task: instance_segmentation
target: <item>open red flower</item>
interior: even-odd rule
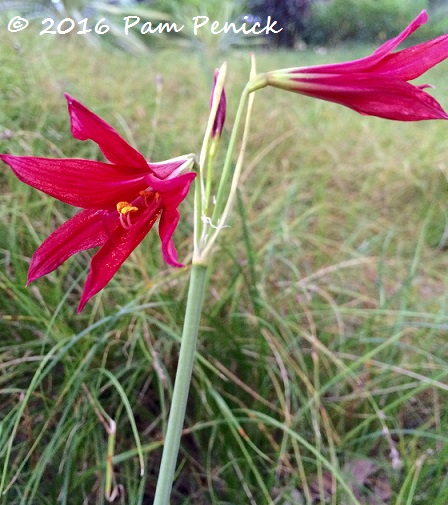
[[[392,53],[393,50],[428,19],[427,13],[423,10],[402,33],[380,46],[372,55],[349,62],[279,70],[267,73],[268,85],[296,92],[308,96],[342,104],[362,114],[403,121],[413,121],[433,119],[448,119],[448,115],[434,98],[424,91],[429,85],[413,85],[408,82],[418,77],[448,57],[448,35],[443,35],[432,40]]]
[[[42,243],[33,256],[28,275],[28,283],[54,270],[75,253],[95,247],[101,246],[92,259],[89,273],[78,308],[79,313],[90,298],[104,288],[122,264],[143,239],[159,217],[159,234],[162,245],[162,253],[166,263],[173,266],[183,266],[178,261],[172,237],[179,220],[178,206],[185,198],[195,174],[191,172],[181,173],[194,163],[189,155],[158,163],[148,163],[141,154],[128,144],[112,127],[66,93],[73,137],[82,140],[90,139],[96,142],[110,163],[81,159],[53,159],[23,156],[0,155],[1,160],[8,164],[19,179],[29,185],[61,201],[84,209],[60,226]]]

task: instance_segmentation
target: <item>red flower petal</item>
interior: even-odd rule
[[[305,80],[297,79],[297,87],[294,91],[308,96],[338,103],[353,109],[362,114],[375,116],[387,119],[406,121],[415,121],[431,119],[448,119],[448,116],[437,101],[423,90],[404,81],[372,75],[352,74],[354,75],[326,76],[317,76]]]
[[[106,241],[108,236],[104,222],[104,212],[100,211],[84,210],[77,214],[57,228],[39,247],[34,254],[31,263],[28,274],[28,284],[38,278],[49,273],[58,267],[71,256],[76,253],[102,244]]]
[[[148,165],[144,157],[124,140],[111,126],[102,119],[69,95],[65,93],[68,104],[72,133],[74,137],[80,140],[92,140],[97,143],[103,153],[110,162],[119,165],[140,168],[144,171],[148,171]]]
[[[415,79],[448,57],[448,35],[443,35],[435,39],[407,48],[396,53],[393,53],[386,56],[374,66],[369,68],[367,72],[395,78],[406,81]]]
[[[161,217],[159,224],[159,234],[162,244],[162,252],[165,262],[171,266],[180,267],[184,266],[177,261],[177,252],[173,242],[172,237],[177,226],[180,216],[177,208],[187,195],[191,184],[197,174],[191,173],[185,173],[169,181],[163,181],[163,183],[152,181],[158,188],[153,188],[161,192],[165,209]],[[162,184],[170,182],[169,192],[161,188]],[[168,184],[163,185],[168,186]]]
[[[427,23],[428,17],[426,11],[422,11],[410,24],[407,28],[396,37],[384,43],[371,55],[355,60],[347,62],[307,67],[301,67],[292,71],[300,73],[304,72],[336,74],[343,74],[363,72],[369,71],[372,67],[376,65],[416,30],[423,24]]]
[[[152,175],[145,176],[145,180],[152,189],[162,194],[166,193],[168,195],[164,196],[164,204],[167,205],[171,198],[178,203],[172,203],[177,207],[187,194],[191,183],[197,175],[191,171],[172,178],[161,180]]]
[[[379,48],[377,48],[370,58],[374,61],[374,57],[377,59],[381,59],[388,54],[397,47],[414,32],[421,26],[428,21],[428,15],[425,9],[399,34],[399,35],[382,44]]]
[[[119,224],[104,244],[92,259],[89,274],[85,284],[78,309],[78,313],[81,311],[89,299],[105,287],[115,274],[123,263],[140,243],[152,227],[160,214],[160,208],[155,213],[153,208],[146,211],[142,212],[129,229],[124,228]]]
[[[29,185],[51,196],[71,205],[91,209],[113,209],[119,201],[127,200],[132,201],[140,190],[144,189],[147,185],[140,171],[133,174],[130,168],[88,160],[76,159],[53,159],[23,156],[0,155],[0,159],[9,165],[18,178]]]
[[[181,267],[185,266],[177,261],[178,254],[173,242],[172,237],[177,226],[180,216],[178,210],[176,209],[169,211],[164,210],[159,223],[159,236],[163,247],[161,247],[164,260],[166,263],[174,267]]]

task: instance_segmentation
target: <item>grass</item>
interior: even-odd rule
[[[353,111],[275,90],[258,93],[238,206],[213,260],[172,504],[283,504],[293,503],[445,505],[448,491],[447,207],[446,123],[403,124],[358,116]],[[0,478],[3,504],[107,503],[105,478],[109,454],[113,453],[115,504],[152,504],[175,370],[189,271],[165,268],[155,234],[151,233],[104,291],[94,298],[79,317],[76,310],[91,253],[78,254],[50,275],[24,288],[30,257],[40,242],[73,211],[21,183],[4,166],[1,170],[0,297]],[[223,58],[162,51],[137,58],[90,49],[79,39],[36,39],[25,31],[1,39],[0,151],[26,155],[102,159],[95,145],[72,139],[62,92],[67,91],[112,124],[145,155],[156,161],[199,150],[207,115],[212,72]],[[347,59],[369,52],[368,47],[342,51],[256,54],[259,70]],[[250,66],[247,52],[229,53],[228,126],[231,121]],[[187,265],[191,254],[192,194],[182,207],[183,221],[174,239]],[[445,63],[426,77],[439,88],[432,91],[446,107]],[[157,74],[164,78],[161,93],[157,92]],[[109,431],[113,420],[117,426],[115,435]]]

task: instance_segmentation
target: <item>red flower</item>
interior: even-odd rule
[[[384,43],[370,56],[349,62],[279,70],[267,74],[268,84],[273,86],[344,105],[362,114],[403,121],[414,121],[432,119],[448,119],[448,115],[436,100],[424,91],[429,85],[412,85],[408,81],[415,79],[440,62],[448,57],[448,35],[443,35],[429,41],[392,53],[395,48],[428,19],[426,12],[422,11],[418,17],[398,36]]]
[[[73,137],[82,140],[90,139],[96,142],[110,163],[79,159],[52,159],[22,156],[0,155],[1,159],[8,164],[19,179],[29,185],[61,201],[84,209],[59,227],[42,243],[33,256],[28,275],[28,283],[54,270],[75,253],[98,246],[102,246],[92,259],[89,273],[78,309],[79,313],[90,298],[106,286],[121,265],[144,238],[159,217],[159,234],[162,245],[162,253],[166,263],[173,266],[182,266],[177,260],[177,253],[171,238],[179,220],[178,206],[185,198],[195,174],[191,172],[180,174],[192,164],[191,157],[185,156],[160,163],[148,163],[141,154],[129,145],[112,127],[66,93]]]

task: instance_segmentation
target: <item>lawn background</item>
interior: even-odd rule
[[[345,488],[353,489],[359,503],[447,505],[448,486],[447,333],[447,126],[445,122],[399,123],[364,117],[334,105],[271,89],[258,92],[238,205],[213,259],[172,504],[224,504],[315,503],[352,504]],[[1,169],[0,266],[0,458],[4,504],[106,503],[104,488],[108,438],[104,423],[104,412],[117,423],[114,456],[115,478],[123,493],[116,503],[151,504],[174,377],[189,271],[170,269],[162,262],[157,235],[151,232],[104,291],[93,299],[80,316],[75,313],[91,253],[78,254],[50,275],[25,288],[27,270],[33,250],[74,210],[18,182],[4,164]],[[91,46],[81,38],[39,37],[30,30],[11,35],[2,29],[0,91],[0,151],[20,155],[102,159],[96,144],[72,139],[63,92],[68,92],[106,120],[149,159],[160,160],[199,150],[206,121],[213,69],[228,60],[228,115],[225,142],[249,71],[249,52],[244,49],[221,55],[210,52],[151,51],[138,57]],[[345,60],[370,53],[371,47],[320,51],[256,52],[258,70]],[[181,206],[182,221],[174,239],[186,266],[191,258],[192,197]],[[446,62],[424,76],[437,88],[431,92],[447,108]],[[144,458],[145,476],[140,477],[140,454]]]

